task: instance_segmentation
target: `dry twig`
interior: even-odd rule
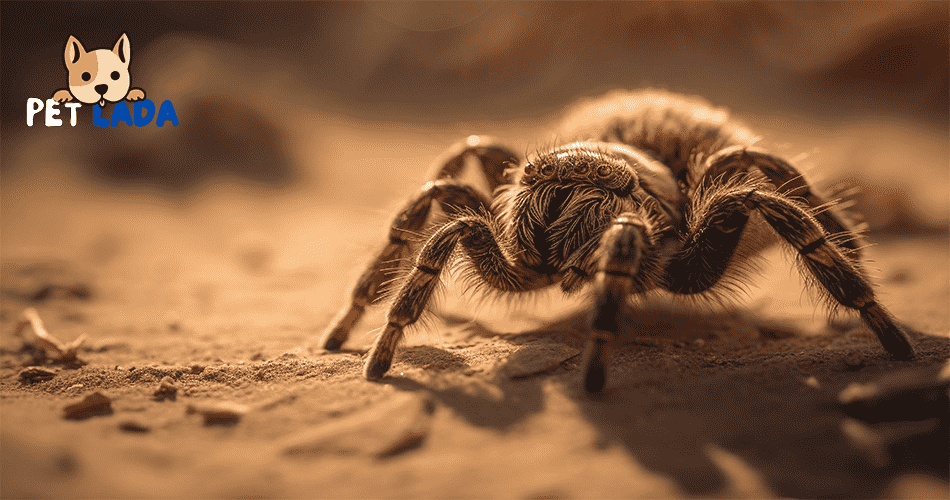
[[[69,343],[65,343],[52,336],[47,332],[37,311],[32,307],[24,310],[22,314],[23,320],[18,323],[14,334],[43,351],[52,357],[54,361],[65,363],[76,359],[79,348],[87,337],[83,335]],[[34,334],[29,337],[25,332],[28,325]]]

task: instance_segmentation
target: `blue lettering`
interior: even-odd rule
[[[98,104],[94,104],[92,108],[92,117],[94,125],[98,127],[108,127],[110,123],[109,120],[102,117],[101,114],[102,109]]]
[[[128,126],[132,126],[134,122],[127,105],[123,100],[119,102],[115,103],[111,118],[111,123],[113,127],[117,127],[118,123],[124,121]]]
[[[136,126],[141,127],[150,123],[155,115],[156,108],[154,104],[151,100],[145,99],[140,101],[136,101],[133,106],[134,120]],[[141,114],[143,109],[145,111],[145,115]]]
[[[179,122],[172,103],[168,100],[164,100],[160,106],[156,120],[156,124],[158,127],[162,127],[166,121],[170,121],[174,127],[178,127]]]

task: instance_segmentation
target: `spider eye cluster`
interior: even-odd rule
[[[531,185],[541,182],[578,182],[592,184],[615,191],[628,191],[637,187],[638,180],[633,170],[624,158],[595,147],[576,143],[537,156],[526,163],[521,181],[524,185]]]

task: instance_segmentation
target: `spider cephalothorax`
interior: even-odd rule
[[[591,340],[584,385],[590,393],[603,389],[608,358],[624,307],[631,295],[658,289],[681,295],[708,293],[738,278],[742,263],[778,235],[798,252],[800,265],[832,302],[856,310],[894,358],[909,359],[915,356],[911,342],[876,298],[859,264],[857,236],[825,200],[815,194],[796,169],[786,161],[754,146],[754,136],[703,101],[662,92],[647,91],[614,94],[579,107],[567,118],[564,134],[578,141],[543,151],[524,161],[493,139],[474,136],[449,151],[437,164],[437,173],[397,216],[390,230],[388,243],[361,276],[350,303],[329,328],[323,347],[338,350],[369,304],[380,297],[388,273],[398,269],[398,261],[413,255],[413,262],[396,292],[384,329],[371,350],[365,369],[367,379],[379,379],[387,372],[404,329],[416,321],[425,310],[444,270],[459,261],[476,284],[507,293],[527,292],[555,285],[570,294],[590,283],[594,304],[590,320]],[[493,194],[491,201],[476,188],[456,180],[467,159],[478,158]],[[432,203],[438,201],[447,218],[414,253],[411,237],[425,226]]]

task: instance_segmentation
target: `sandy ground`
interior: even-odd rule
[[[544,296],[529,304],[475,306],[450,285],[428,326],[408,336],[387,379],[371,384],[360,376],[365,354],[382,319],[381,309],[368,315],[340,354],[317,348],[321,332],[346,299],[350,285],[380,241],[392,209],[424,179],[425,167],[442,149],[484,123],[441,128],[328,119],[293,138],[297,162],[348,167],[317,170],[310,188],[274,194],[227,182],[210,185],[189,198],[101,189],[56,164],[54,153],[40,153],[35,169],[4,179],[2,309],[0,324],[0,401],[3,497],[244,498],[389,498],[850,497],[920,497],[945,495],[948,481],[932,464],[944,453],[939,435],[924,447],[891,446],[889,439],[926,432],[940,422],[862,424],[846,416],[836,401],[846,387],[910,372],[933,377],[950,356],[950,243],[944,230],[872,232],[868,255],[881,299],[917,338],[921,357],[915,362],[892,362],[858,319],[844,312],[827,320],[780,249],[767,251],[760,275],[734,306],[685,305],[661,299],[636,305],[622,333],[626,344],[615,351],[605,397],[591,400],[580,389],[586,301]],[[44,365],[53,375],[28,381],[19,375],[35,358],[13,331],[27,307],[35,307],[50,334],[66,342],[87,335],[76,363]],[[939,175],[942,151],[932,135],[888,156],[868,153],[870,182],[899,176],[881,167],[898,155],[917,155]],[[917,219],[938,221],[947,186],[907,178]],[[840,166],[857,148],[851,140],[867,132],[858,126],[854,133],[827,142],[816,160]],[[82,419],[65,419],[66,407],[96,392],[109,398],[108,409]],[[528,146],[537,124],[492,124]],[[818,138],[812,131],[780,136],[798,150]],[[897,144],[907,129],[894,127],[888,135]],[[750,117],[752,122],[775,123],[772,117]]]
[[[411,498],[948,497],[948,414],[919,390],[861,414],[838,403],[842,393],[935,381],[950,356],[950,209],[946,115],[946,4],[872,4],[865,16],[852,4],[687,5],[661,4],[505,4],[457,30],[407,32],[383,5],[330,4],[297,7],[243,4],[200,9],[193,4],[16,5],[4,13],[4,109],[0,222],[0,497],[11,498]],[[919,360],[891,362],[871,333],[850,313],[829,314],[806,290],[786,251],[769,249],[747,291],[728,306],[663,299],[636,302],[623,327],[603,398],[590,399],[580,388],[588,301],[548,294],[526,302],[482,302],[460,294],[451,279],[429,322],[409,334],[387,378],[371,384],[361,374],[366,352],[383,323],[384,306],[369,312],[340,353],[323,352],[318,341],[365,264],[381,244],[395,209],[424,182],[432,159],[468,134],[496,134],[521,153],[553,143],[561,103],[615,87],[645,85],[699,93],[735,110],[771,150],[792,160],[819,186],[860,187],[854,201],[870,227],[867,267],[882,301],[918,341]],[[80,35],[91,48],[108,38],[102,21],[126,20],[135,53],[135,85],[176,104],[183,125],[176,129],[27,128],[21,119],[24,100],[59,86],[64,33]],[[71,363],[43,359],[16,327],[30,307],[61,342],[86,337]],[[74,409],[89,396],[101,406]],[[912,420],[886,422],[888,411]]]

